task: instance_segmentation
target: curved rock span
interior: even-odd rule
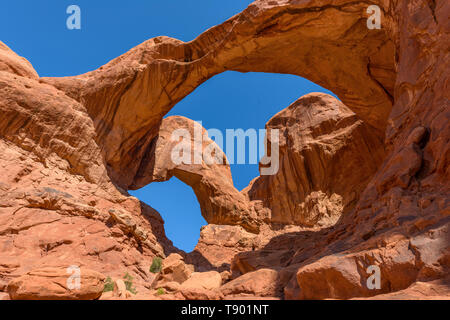
[[[16,299],[154,299],[220,299],[247,297],[298,299],[405,298],[448,298],[450,265],[449,206],[449,60],[448,43],[450,3],[443,1],[326,1],[262,0],[253,2],[246,10],[187,43],[165,37],[152,38],[97,70],[79,76],[60,78],[40,78],[29,62],[0,42],[0,297]],[[195,122],[184,117],[164,117],[171,108],[203,82],[225,70],[284,73],[303,76],[333,91],[340,99],[316,92],[302,97],[268,121],[265,128],[279,130],[279,169],[275,175],[257,177],[241,192],[234,187],[226,155],[208,138],[202,140],[201,151],[212,146],[222,163],[175,164],[169,154],[177,142],[170,139],[174,129],[194,130]],[[173,175],[192,187],[200,203],[202,214],[210,224],[203,229],[196,249],[188,254],[176,249],[164,234],[164,223],[158,212],[126,193],[152,182],[169,180]],[[66,269],[79,266],[86,287],[77,293],[63,284]],[[367,28],[367,5],[378,5],[383,13],[381,30]]]

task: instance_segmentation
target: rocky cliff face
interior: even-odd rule
[[[266,175],[256,178],[244,191],[250,200],[260,200],[271,212],[270,221],[275,223],[294,224],[312,227],[334,225],[343,212],[349,211],[354,205],[370,179],[376,171],[384,156],[383,142],[369,130],[364,123],[339,100],[324,94],[310,94],[301,98],[290,106],[273,117],[266,125],[267,131],[279,129],[279,157],[280,167],[276,175]],[[272,143],[269,136],[269,145]]]
[[[0,188],[0,290],[5,290],[9,281],[30,271],[44,267],[58,268],[72,265],[85,266],[107,275],[120,276],[131,269],[139,280],[147,280],[152,256],[165,256],[163,247],[171,248],[170,241],[165,238],[162,218],[156,211],[115,187],[109,178],[101,154],[101,150],[94,140],[96,134],[92,121],[86,113],[85,107],[52,86],[42,83],[29,63],[2,44],[0,48],[0,107],[1,111],[0,124],[0,165],[1,169]]]
[[[168,287],[172,298],[203,298],[218,299],[246,295],[293,299],[374,297],[421,297],[448,296],[450,257],[449,161],[450,147],[448,79],[449,62],[448,43],[450,3],[443,1],[370,1],[383,9],[382,29],[370,31],[366,26],[368,2],[343,0],[329,1],[257,1],[246,10],[188,43],[164,37],[151,39],[97,70],[83,75],[63,78],[40,78],[31,65],[0,42],[0,290],[14,297],[40,298],[33,286],[26,287],[26,278],[43,284],[51,274],[61,277],[61,269],[73,265],[91,269],[86,291],[78,294],[47,288],[45,298],[99,297],[98,283],[106,276],[121,277],[129,271],[142,298],[152,297],[154,285]],[[307,95],[273,117],[266,127],[280,129],[280,170],[275,176],[260,176],[241,192],[234,188],[226,158],[221,165],[199,164],[179,167],[168,160],[171,144],[167,138],[173,128],[193,129],[193,121],[179,117],[162,118],[175,104],[209,78],[226,70],[287,73],[303,76],[335,92],[341,101],[322,94]],[[208,223],[193,254],[179,252],[165,236],[162,219],[156,211],[126,193],[154,181],[164,181],[175,175],[194,189]],[[381,273],[381,289],[371,290],[364,285],[370,275],[368,266],[377,265]],[[159,282],[149,268],[155,256],[168,257]],[[176,271],[181,276],[170,280],[164,274]],[[193,273],[211,270],[221,272],[219,282],[217,273]],[[121,283],[115,282],[119,296]]]

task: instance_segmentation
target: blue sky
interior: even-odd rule
[[[36,1],[24,0],[0,1],[0,39],[20,55],[26,57],[33,65],[40,76],[65,76],[81,74],[97,68],[146,40],[156,36],[165,35],[185,41],[190,41],[207,29],[222,22],[246,8],[252,0],[173,0],[169,1],[143,0],[118,1],[112,0],[42,0]],[[181,115],[203,123],[204,128],[230,129],[263,129],[266,122],[275,114],[306,93],[319,91],[330,92],[300,77],[274,74],[226,72],[207,81],[172,109],[168,115]],[[206,224],[200,213],[200,207],[191,188],[174,178],[168,182],[151,184],[139,190],[130,193],[158,210],[166,222],[166,233],[176,246],[186,251],[191,251],[197,242],[201,226]],[[235,185],[240,190],[259,174],[257,165],[232,165],[231,169]],[[69,16],[66,12],[67,7],[74,4],[81,8],[81,30],[67,30],[66,21]]]

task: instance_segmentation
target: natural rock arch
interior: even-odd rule
[[[172,116],[164,119],[159,129],[158,136],[154,138],[144,157],[131,189],[139,189],[154,181],[166,181],[175,176],[185,183],[192,187],[200,204],[202,215],[209,224],[220,224],[239,225],[251,232],[259,232],[261,224],[270,224],[300,225],[305,227],[328,226],[332,225],[340,218],[341,214],[353,208],[362,192],[384,157],[383,144],[363,122],[341,102],[329,95],[321,93],[311,93],[300,98],[290,106],[272,117],[267,124],[268,150],[273,143],[271,129],[278,130],[277,146],[278,152],[276,170],[273,175],[262,175],[254,179],[247,188],[240,192],[234,187],[229,164],[225,154],[208,136],[206,130],[192,120],[178,116]],[[172,158],[176,146],[182,145],[187,157],[187,162],[175,163]],[[184,130],[187,137],[180,140],[174,139],[173,134],[177,130]],[[216,159],[212,163],[207,163],[204,158],[211,153],[214,149]],[[196,156],[202,162],[194,163]]]
[[[97,133],[97,142],[102,148],[110,176],[114,182],[126,189],[132,184],[144,153],[155,136],[163,116],[180,100],[209,78],[224,71],[288,73],[304,77],[332,91],[382,138],[392,106],[392,99],[395,76],[395,45],[390,35],[389,8],[382,7],[385,13],[383,29],[370,31],[367,27],[367,2],[343,0],[334,5],[325,4],[322,0],[311,3],[256,1],[245,10],[222,24],[208,30],[193,41],[187,43],[166,37],[160,37],[149,40],[97,70],[77,77],[55,78],[44,78],[44,82],[54,85],[85,106],[95,125]]]
[[[334,91],[379,137],[384,138],[387,151],[384,161],[361,195],[354,209],[332,228],[315,232],[294,232],[279,236],[251,251],[253,244],[243,247],[247,252],[234,256],[232,269],[244,273],[263,268],[278,269],[285,298],[345,298],[376,295],[404,289],[416,282],[448,279],[450,262],[449,241],[449,120],[448,73],[450,60],[447,46],[449,1],[440,1],[432,5],[426,0],[403,0],[362,2],[341,0],[332,5],[324,1],[256,1],[243,12],[188,43],[166,38],[152,39],[96,71],[77,77],[40,79],[29,63],[0,43],[0,140],[2,171],[0,185],[2,230],[0,236],[2,250],[0,259],[6,262],[7,279],[50,263],[69,263],[79,261],[105,273],[116,272],[118,277],[132,264],[141,281],[149,281],[148,261],[156,255],[162,256],[173,249],[164,235],[163,222],[157,213],[122,191],[133,184],[144,157],[157,134],[164,114],[203,81],[224,70],[276,72],[298,74]],[[365,29],[364,8],[370,4],[378,4],[384,12],[383,27],[378,32]],[[367,279],[367,267],[371,264],[379,264],[383,280],[382,291],[370,291],[359,285]],[[326,279],[331,275],[336,280],[331,287]],[[241,236],[237,233],[232,242],[239,243]],[[303,288],[315,288],[313,293]]]

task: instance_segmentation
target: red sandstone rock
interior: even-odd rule
[[[175,281],[171,281],[167,282],[162,282],[158,284],[158,286],[157,290],[162,289],[166,291],[164,292],[176,292],[180,290],[180,283]]]
[[[195,289],[200,288],[198,289],[212,290],[217,289],[221,286],[222,282],[222,278],[220,274],[216,271],[210,271],[208,272],[195,272],[190,275],[189,279],[181,284],[180,290],[191,289]]]
[[[244,275],[227,283],[221,287],[221,291],[226,298],[230,296],[232,297],[249,295],[262,297],[267,296],[272,297],[279,296],[281,289],[278,282],[278,271],[270,269],[259,269],[259,270],[247,273]]]
[[[221,300],[224,298],[223,297],[222,293],[218,290],[209,290],[201,288],[187,288],[185,289],[184,289],[180,292],[186,300]]]
[[[45,268],[31,271],[24,275],[11,281],[8,285],[8,292],[12,300],[89,300],[99,298],[103,292],[105,276],[97,272],[85,268],[81,268],[80,277],[80,288],[71,289],[68,284],[68,279],[70,275],[65,268]]]
[[[157,133],[162,117],[179,101],[194,90],[200,84],[218,73],[226,70],[286,73],[300,75],[334,91],[349,108],[382,136],[392,107],[392,96],[394,91],[396,39],[389,32],[393,32],[394,14],[379,0],[386,14],[384,28],[379,31],[369,30],[365,23],[367,4],[346,0],[339,0],[334,7],[326,5],[320,0],[309,2],[287,1],[255,1],[247,9],[217,27],[211,28],[194,40],[188,43],[165,37],[150,39],[99,69],[81,76],[58,79],[45,77],[44,82],[51,84],[78,101],[84,101],[88,113],[94,122],[98,133],[96,141],[103,146],[105,159],[113,179],[123,187],[132,185],[143,158]],[[317,9],[308,10],[309,6]]]
[[[9,294],[8,293],[0,292],[0,300],[10,300]]]
[[[186,178],[186,182],[199,190],[203,213],[211,222],[241,225],[258,234],[253,238],[242,232],[244,244],[237,249],[226,246],[239,241],[222,239],[211,242],[208,233],[203,236],[194,255],[185,257],[204,270],[228,266],[232,258],[234,275],[245,274],[221,286],[227,295],[280,297],[289,298],[330,298],[379,297],[406,297],[431,298],[449,295],[440,283],[450,273],[449,232],[449,151],[450,147],[448,77],[449,64],[448,39],[450,3],[442,0],[434,6],[424,0],[373,1],[383,10],[382,30],[368,30],[365,24],[367,3],[338,0],[331,5],[321,0],[301,1],[261,1],[253,2],[246,10],[188,43],[165,37],[151,39],[97,70],[81,76],[61,78],[39,78],[29,63],[0,42],[0,291],[12,280],[10,288],[44,298],[32,288],[43,279],[28,272],[46,267],[58,268],[75,264],[118,278],[130,271],[140,293],[152,278],[148,270],[153,258],[177,251],[165,236],[162,220],[157,212],[126,194],[126,190],[153,181],[148,159],[163,159],[168,155],[151,152],[165,124],[162,118],[175,104],[210,77],[226,70],[287,73],[303,76],[331,90],[338,95],[343,104],[319,96],[299,99],[303,108],[295,108],[296,104],[274,117],[268,125],[280,127],[286,134],[280,183],[260,176],[243,194],[236,193],[228,176],[215,179],[217,172],[227,172],[227,168],[214,168],[201,174],[208,179],[202,183]],[[380,292],[367,291],[357,283],[365,280],[364,268],[370,263],[381,263],[382,285]],[[159,299],[222,298],[216,291],[166,294]],[[272,221],[314,226],[308,229],[265,224]],[[60,288],[47,297],[58,297],[68,295]],[[194,176],[199,171],[184,167],[184,175]],[[17,280],[32,277],[28,288]],[[305,179],[306,167],[314,168],[314,174]],[[324,113],[318,114],[308,109],[312,104]],[[159,166],[164,174],[176,168]],[[284,190],[271,199],[277,187]],[[222,257],[218,254],[222,245],[225,249]],[[288,177],[295,172],[299,180]]]
[[[4,43],[0,42],[0,71],[1,71],[35,80],[40,79],[37,73],[29,62],[24,58],[19,56],[15,53],[7,46]]]
[[[128,291],[126,287],[126,285],[122,279],[117,279],[114,283],[113,296],[115,297],[122,298],[126,299],[131,297],[131,292]]]
[[[447,279],[437,280],[426,282],[417,282],[412,285],[406,289],[394,292],[387,294],[381,294],[369,299],[382,300],[450,300],[450,281],[447,277]]]
[[[224,271],[229,270],[232,261],[236,254],[254,249],[258,244],[258,236],[252,233],[247,232],[241,226],[226,226],[209,224],[201,229],[200,238],[193,252],[189,253],[186,258],[190,263],[198,266],[198,271],[205,271],[213,269],[220,271]]]
[[[203,217],[208,223],[219,224],[235,224],[240,225],[254,232],[258,232],[260,223],[257,218],[255,210],[251,207],[247,200],[234,186],[229,165],[225,155],[222,151],[209,137],[205,129],[199,124],[189,119],[178,116],[172,116],[163,120],[159,129],[158,137],[153,140],[150,148],[145,156],[145,161],[139,169],[131,188],[140,188],[154,181],[166,181],[175,176],[192,187],[199,201]],[[188,136],[186,140],[174,139],[173,135],[177,130],[185,130]],[[182,157],[186,161],[178,164],[173,161],[174,150],[178,150],[182,142],[184,150],[177,151],[176,155]]]
[[[384,152],[381,140],[350,110],[334,97],[319,93],[312,93],[300,98],[294,103],[274,116],[266,125],[267,130],[279,129],[280,167],[276,175],[266,175],[255,178],[243,192],[248,195],[249,199],[262,201],[263,206],[270,209],[270,221],[274,223],[295,224],[311,227],[318,226],[329,226],[335,224],[343,212],[349,211],[354,205],[382,160]],[[269,134],[269,144],[272,142]]]
[[[156,286],[160,288],[160,283],[169,282],[176,282],[181,283],[185,282],[189,278],[193,271],[192,266],[186,265],[183,260],[182,256],[176,253],[173,253],[163,260],[163,263],[161,273],[161,277]]]

